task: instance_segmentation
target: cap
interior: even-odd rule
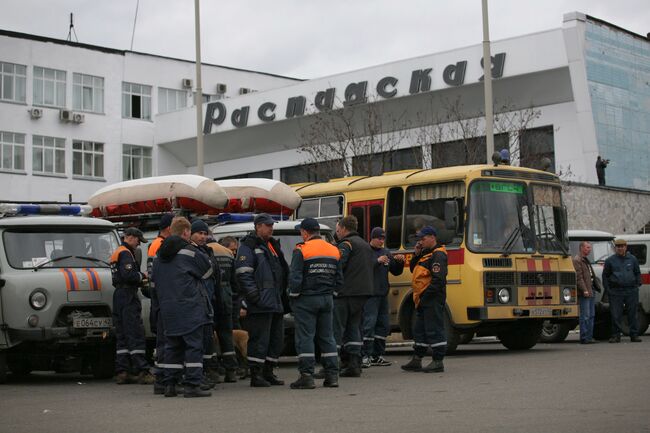
[[[622,239],[615,239],[614,244],[617,246],[623,246],[627,245],[627,244],[626,240]]]
[[[257,215],[256,215],[254,219],[254,223],[255,225],[262,224],[274,224],[275,222],[268,213],[261,213]]]
[[[429,226],[424,226],[426,227],[422,227],[417,233],[416,236],[419,240],[425,236],[431,235],[432,236],[437,236],[437,232],[436,231],[433,227]]]
[[[371,239],[380,238],[385,238],[386,235],[384,229],[381,227],[376,227],[372,229],[371,234]]]
[[[148,242],[146,238],[144,236],[141,230],[138,229],[134,227],[128,227],[124,232],[124,236],[133,236],[138,237],[138,238],[142,243],[146,243]]]
[[[197,219],[192,222],[191,227],[191,232],[192,234],[198,232],[204,232],[209,233],[210,231],[208,225],[203,221],[199,219]]]
[[[297,229],[301,229],[309,231],[315,231],[320,230],[320,226],[317,220],[313,218],[306,218],[301,221],[302,222],[294,227]]]
[[[162,214],[159,225],[159,230],[163,230],[169,227],[171,227],[170,226],[175,215],[170,213]]]

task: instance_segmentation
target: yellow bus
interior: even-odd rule
[[[359,222],[359,234],[367,240],[373,227],[382,226],[386,232],[386,247],[407,257],[404,274],[391,278],[389,297],[391,324],[394,331],[400,330],[405,339],[412,339],[414,312],[409,265],[416,242],[415,234],[422,226],[431,225],[437,230],[439,242],[446,245],[448,253],[448,268],[446,320],[448,351],[454,352],[458,344],[468,342],[475,336],[497,336],[506,348],[516,350],[529,349],[537,343],[544,319],[556,323],[575,319],[578,314],[575,273],[568,250],[567,215],[563,204],[560,180],[555,174],[531,169],[502,165],[474,165],[431,169],[398,171],[372,177],[362,176],[336,179],[323,183],[309,183],[292,185],[304,200],[296,212],[296,218],[313,217],[332,227],[344,215],[355,215]]]

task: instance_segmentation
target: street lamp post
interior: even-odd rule
[[[492,66],[490,49],[489,34],[489,30],[488,9],[487,0],[482,0],[483,35],[483,54],[484,84],[485,113],[486,135],[486,159],[488,164],[490,164],[492,155],[494,151],[493,118],[492,87],[492,77],[491,70]]]
[[[197,136],[197,175],[204,176],[204,145],[202,127],[202,95],[201,72],[201,60],[200,37],[200,0],[195,0],[195,28],[196,64],[196,92],[195,96]]]

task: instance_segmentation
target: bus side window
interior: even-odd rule
[[[386,209],[386,221],[385,225],[386,235],[386,239],[385,243],[387,248],[392,249],[399,249],[401,244],[402,222],[404,192],[401,187],[395,187],[388,190]]]
[[[369,208],[369,218],[368,231],[372,231],[373,228],[378,227],[382,227],[383,213],[383,207],[379,205],[371,205]],[[367,239],[370,240],[370,233],[367,233],[368,236]]]

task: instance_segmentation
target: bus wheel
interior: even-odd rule
[[[468,333],[464,333],[460,334],[459,343],[460,344],[468,344],[473,340],[475,333],[473,332],[466,332]]]
[[[115,346],[112,344],[106,344],[99,347],[96,357],[93,358],[90,363],[93,377],[97,379],[109,379],[113,377],[115,369]]]
[[[32,369],[31,364],[27,359],[11,359],[8,361],[9,369],[15,377],[16,376],[23,377],[27,376],[31,373]]]
[[[571,329],[575,328],[575,326],[572,327],[571,324],[565,323],[552,323],[548,320],[544,320],[542,330],[540,337],[540,342],[549,343],[556,343],[563,342],[567,337]]]
[[[503,345],[510,350],[527,350],[535,346],[540,336],[542,329],[542,321],[535,321],[533,322],[518,322],[498,334],[498,337]]]
[[[1,354],[0,352],[0,384],[2,384],[6,383],[7,379],[7,375],[8,367],[6,357],[6,353],[2,352]]]
[[[596,340],[606,340],[610,337],[611,331],[611,327],[609,314],[605,317],[601,316],[601,320],[596,320],[594,326],[593,335]]]
[[[447,354],[454,354],[456,351],[459,343],[460,345],[461,335],[453,326],[450,318],[448,312],[445,312],[445,328],[447,339]]]
[[[645,312],[641,306],[639,306],[637,313],[638,331],[639,335],[643,335],[647,330],[649,325],[648,321],[648,317]],[[624,314],[623,318],[622,329],[624,335],[629,336],[629,324],[627,314]]]

